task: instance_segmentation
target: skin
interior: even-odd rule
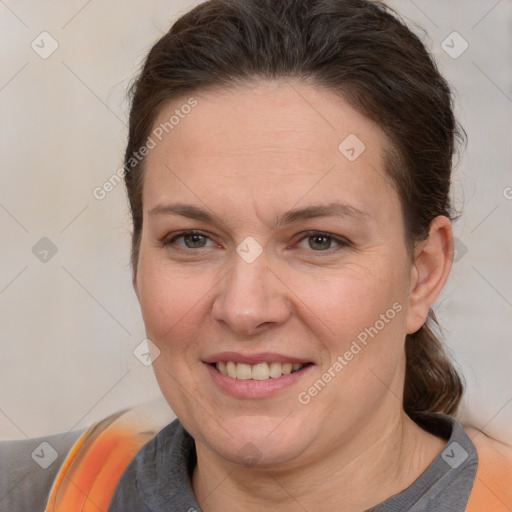
[[[193,95],[199,104],[146,156],[143,196],[144,212],[139,261],[134,274],[134,284],[149,337],[161,352],[153,364],[158,383],[167,401],[196,442],[198,462],[193,475],[193,488],[203,511],[302,510],[333,510],[358,511],[376,505],[411,484],[443,449],[445,442],[420,428],[403,413],[402,402],[405,367],[404,344],[406,334],[419,330],[448,276],[453,252],[451,224],[445,216],[433,219],[429,238],[417,246],[412,260],[407,251],[399,198],[384,170],[383,151],[389,142],[380,128],[335,94],[299,82],[265,81],[245,85],[236,89],[201,91]],[[271,397],[244,400],[227,395],[214,384],[202,360],[219,351],[272,352],[303,358],[315,363],[306,376]],[[402,308],[324,388],[304,406],[297,398],[325,373],[364,329],[372,326],[397,302]],[[340,201],[365,213],[362,217],[351,215],[312,218],[285,225],[275,225],[275,218],[287,210]],[[177,202],[199,206],[219,219],[213,223],[160,212],[157,207]],[[365,145],[365,151],[352,163],[337,148],[349,134],[355,134]],[[253,237],[264,250],[250,265],[235,250],[246,237]],[[197,230],[210,238],[199,238],[204,247],[195,247],[187,237],[167,244],[174,234],[185,229]],[[188,98],[181,98],[163,107],[154,127],[168,119]],[[319,231],[349,241],[345,245],[314,238],[306,231]],[[257,449],[254,464],[244,464],[248,443]]]

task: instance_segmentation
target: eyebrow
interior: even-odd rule
[[[340,202],[330,202],[332,203],[317,205],[312,205],[302,208],[293,209],[278,215],[274,222],[274,228],[314,218],[335,216],[336,217],[349,217],[359,220],[368,220],[369,214],[349,204]],[[151,215],[159,215],[161,214],[181,216],[213,224],[217,223],[221,224],[223,223],[217,216],[202,208],[194,205],[182,203],[170,203],[163,205],[157,205],[148,212]]]

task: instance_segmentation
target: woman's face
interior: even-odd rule
[[[405,335],[420,328],[410,318],[409,299],[415,271],[406,251],[400,201],[384,170],[385,136],[376,124],[361,115],[336,95],[299,83],[259,82],[236,90],[198,93],[166,106],[156,120],[152,137],[156,144],[147,155],[143,192],[143,225],[139,261],[134,281],[149,338],[161,352],[152,364],[163,394],[187,430],[206,449],[231,461],[287,464],[322,456],[346,442],[381,429],[384,421],[400,415],[405,363],[403,346]],[[161,128],[175,114],[171,128]],[[180,234],[191,229],[195,234]]]

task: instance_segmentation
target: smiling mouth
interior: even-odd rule
[[[236,363],[232,361],[225,362],[222,361],[210,364],[223,375],[236,379],[243,380],[262,380],[275,379],[287,374],[295,373],[312,364],[313,363],[300,364],[302,363],[286,363],[274,362],[268,363],[264,362],[253,365],[242,363]]]

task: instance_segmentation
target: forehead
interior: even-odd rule
[[[162,108],[153,126],[153,133],[159,133],[161,137],[146,158],[143,199],[145,211],[165,202],[186,197],[190,201],[212,204],[218,199],[218,206],[223,208],[245,201],[261,212],[274,210],[279,206],[307,205],[308,200],[329,202],[338,198],[360,209],[365,206],[375,210],[369,198],[379,196],[381,205],[398,203],[398,198],[385,172],[383,156],[388,139],[376,124],[352,108],[340,95],[298,82],[275,81],[255,83],[232,89],[204,91],[172,101]],[[192,109],[185,106],[195,104]]]
[[[263,81],[226,89],[215,89],[203,91],[171,101],[162,108],[154,123],[153,130],[164,129],[162,137],[179,145],[180,152],[188,151],[209,156],[221,156],[229,150],[232,157],[233,151],[240,150],[263,149],[298,153],[311,152],[337,156],[339,143],[350,134],[365,138],[366,151],[379,160],[379,154],[387,139],[375,123],[352,108],[341,95],[299,82],[283,81]],[[193,108],[187,107],[192,97],[197,105]],[[174,125],[170,127],[168,122],[172,117]]]

